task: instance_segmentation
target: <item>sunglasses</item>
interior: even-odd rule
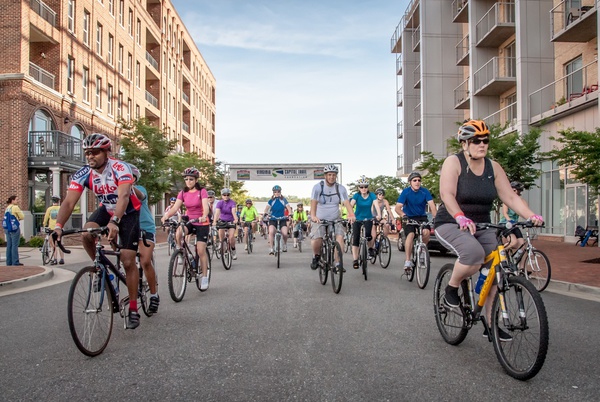
[[[185,176],[184,181],[194,181],[197,180],[193,177],[186,177]]]
[[[85,156],[91,156],[91,155],[95,156],[103,152],[101,149],[92,149],[90,150],[86,150],[84,153]]]
[[[421,179],[413,179],[412,182],[421,182]]]
[[[359,188],[364,189],[368,188],[368,186],[361,185],[360,187],[359,185]]]
[[[226,196],[228,197],[231,195],[229,194],[222,194],[222,196]]]
[[[489,144],[490,141],[489,138],[484,138],[486,139],[474,139],[470,140],[470,143],[473,144],[478,145],[482,143],[485,144]]]

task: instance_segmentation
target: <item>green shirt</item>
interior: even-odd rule
[[[246,206],[244,206],[241,212],[240,216],[243,221],[247,222],[251,222],[258,219],[258,213],[254,205],[249,208]]]

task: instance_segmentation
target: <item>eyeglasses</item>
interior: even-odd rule
[[[489,144],[490,141],[489,138],[484,138],[486,139],[474,139],[470,140],[470,143],[477,145],[481,144],[481,143],[485,144]]]
[[[214,199],[214,196],[208,196],[209,199]]]
[[[421,182],[421,179],[413,179],[412,182]]]
[[[187,181],[194,181],[197,180],[193,177],[185,177],[184,180]]]
[[[95,156],[101,153],[103,151],[100,149],[89,149],[91,150],[86,150],[84,153],[85,156],[91,156],[91,155]]]
[[[363,189],[367,189],[368,188],[368,184],[367,186],[363,185],[359,186],[359,188]]]
[[[383,196],[383,193],[377,193],[378,196]]]
[[[222,196],[226,196],[228,197],[231,195],[229,194],[222,194]]]

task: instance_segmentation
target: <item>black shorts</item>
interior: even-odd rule
[[[406,236],[411,233],[415,233],[416,229],[416,225],[406,224],[403,226],[405,235]],[[427,216],[416,216],[414,217],[409,217],[409,219],[414,220],[420,222],[428,222]],[[431,229],[430,225],[426,225],[422,227],[423,231],[425,229],[431,230]]]
[[[119,243],[122,249],[137,251],[138,249],[138,243],[140,238],[139,215],[139,210],[132,213],[124,215],[123,216],[119,225]],[[101,206],[93,212],[88,219],[88,222],[93,222],[101,226],[107,226],[112,216],[108,212],[104,206]]]
[[[360,242],[360,236],[361,226],[364,225],[365,227],[365,233],[367,241],[372,241],[372,229],[373,223],[372,219],[367,221],[355,221],[352,225],[353,234],[352,243],[353,246],[359,246]]]
[[[189,223],[188,222],[185,226],[188,234],[196,234],[196,237],[197,241],[207,243],[210,231],[210,226],[208,225],[202,225],[202,226]]]
[[[277,219],[270,219],[269,222],[269,226],[273,226],[277,228],[277,222],[280,221],[281,221],[280,226],[280,228],[287,226],[287,219],[285,218],[281,218]]]

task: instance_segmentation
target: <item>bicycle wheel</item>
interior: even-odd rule
[[[496,295],[492,308],[492,322],[490,323],[493,343],[498,360],[508,374],[513,378],[524,381],[534,377],[540,370],[544,363],[548,349],[549,335],[547,316],[543,301],[539,293],[532,284],[522,277],[518,276],[511,276],[508,280],[508,287],[503,293],[504,303],[500,302],[500,294]],[[500,341],[498,334],[501,329],[512,337],[512,341]],[[507,317],[503,319],[503,313],[501,309],[502,303],[506,306]]]
[[[280,260],[282,249],[282,239],[281,234],[276,234],[275,239],[276,248],[275,251],[277,262],[277,268],[280,268]]]
[[[389,239],[387,236],[383,235],[380,240],[378,253],[380,265],[384,269],[388,267],[390,263],[391,259],[391,244]]]
[[[368,254],[366,241],[361,241],[360,245],[359,246],[359,259],[362,270],[363,275],[365,280],[367,280],[367,274]]]
[[[454,264],[446,264],[440,270],[436,278],[434,289],[434,296],[433,301],[436,323],[439,331],[446,343],[453,345],[458,345],[466,338],[468,331],[463,311],[457,311],[446,306],[444,302],[445,289],[449,282],[453,270]],[[459,295],[462,301],[464,301],[463,287],[459,287]]]
[[[408,281],[411,282],[413,281],[417,267],[417,261],[418,263],[416,256],[417,251],[415,246],[413,245],[411,260],[413,264],[411,268],[410,267],[407,272],[406,267],[405,270]]]
[[[333,242],[333,247],[329,254],[329,265],[331,268],[331,282],[334,293],[338,294],[341,290],[344,270],[343,265],[343,255],[341,245],[336,241]]]
[[[187,285],[187,272],[188,260],[183,250],[176,250],[170,259],[168,271],[168,286],[170,295],[173,301],[179,302],[183,299]]]
[[[425,244],[421,244],[418,248],[415,269],[412,271],[416,270],[417,282],[420,289],[424,289],[428,282],[430,271],[430,255],[427,247]]]
[[[350,250],[351,246],[351,232],[350,234],[349,230],[344,238],[344,252],[346,253]]]
[[[142,304],[141,305],[142,310],[147,317],[153,316],[149,311],[150,291],[149,285],[145,276],[142,268],[140,266],[139,271],[139,276],[138,299],[138,304]]]
[[[173,234],[169,232],[167,240],[168,250],[168,256],[172,256],[171,255],[174,250],[174,243]]]
[[[41,249],[41,251],[42,261],[43,265],[47,265],[50,261],[51,259],[50,248],[48,239],[45,239],[45,240]]]
[[[406,251],[405,250],[405,238],[404,233],[402,230],[398,235],[397,246],[398,250],[402,252]]]
[[[231,268],[232,262],[232,255],[229,243],[227,239],[224,239],[221,245],[221,259],[223,266],[225,270],[229,270]]]
[[[324,240],[321,247],[320,259],[318,263],[319,278],[322,285],[324,285],[327,283],[329,268],[327,260],[329,253],[327,245]]]
[[[248,254],[251,254],[252,250],[251,239],[251,233],[250,229],[247,229],[246,234],[246,250]]]
[[[549,259],[541,250],[533,249],[530,253],[522,258],[519,264],[519,270],[520,274],[525,276],[535,287],[540,293],[547,288],[551,278],[551,267]]]
[[[89,266],[79,271],[74,278],[69,291],[68,300],[68,322],[71,335],[78,349],[87,356],[96,356],[103,352],[107,345],[111,336],[113,323],[112,298],[108,287],[102,293],[102,272],[95,267]]]

